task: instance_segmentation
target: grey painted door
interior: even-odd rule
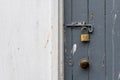
[[[65,26],[65,38],[64,61],[64,68],[65,80],[120,80],[120,0],[64,0],[64,23],[65,25],[70,24],[74,22],[82,22],[84,21],[89,24],[94,25],[94,31],[90,36],[90,42],[88,43],[82,43],[80,40],[80,36],[81,32],[79,28],[69,28]],[[88,69],[84,69],[80,68],[80,64],[79,64],[81,59],[87,59],[89,62],[90,66]]]

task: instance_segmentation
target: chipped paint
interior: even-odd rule
[[[46,48],[50,40],[51,32],[48,32],[48,34],[46,42],[44,48]]]
[[[67,51],[67,49],[65,49],[65,54]]]
[[[91,15],[89,17],[90,20],[93,20],[94,18],[94,14],[92,12]]]
[[[114,21],[116,21],[117,15],[116,13],[114,16]]]
[[[120,80],[120,72],[118,75],[118,80]]]
[[[102,62],[103,60],[102,65],[103,69],[105,66],[105,56],[104,54],[103,58]]]
[[[73,46],[72,50],[71,50],[73,55],[74,55],[77,49],[77,44],[73,44]]]

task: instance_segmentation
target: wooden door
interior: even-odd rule
[[[119,6],[120,2],[119,0],[64,0],[64,10],[65,38],[65,43],[64,62],[65,68],[64,66],[65,80],[120,80],[120,36],[120,4]],[[65,26],[68,24],[71,24],[75,22],[83,22],[83,21],[87,23],[85,24],[90,24],[94,27],[94,31],[91,35],[90,33],[90,42],[86,43],[81,42],[80,40],[81,30],[80,28],[74,28]],[[80,62],[83,58],[84,59],[88,60],[90,65],[88,69],[82,69],[80,66]]]

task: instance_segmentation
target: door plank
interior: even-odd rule
[[[90,64],[89,75],[89,80],[105,80],[105,0],[89,0],[89,23],[93,25],[94,25],[95,29],[94,27],[94,31],[92,35],[91,33],[91,40],[90,40],[88,52]]]
[[[107,9],[106,14],[106,68],[107,66],[106,72],[107,80],[120,80],[120,41],[119,43],[120,39],[120,0],[106,0],[106,5],[107,3],[106,7],[107,7],[106,11]]]
[[[73,71],[72,68],[73,66],[70,60],[72,60],[71,55],[72,41],[72,35],[71,37],[72,33],[72,31],[69,27],[68,29],[65,29],[65,44],[64,42],[65,46],[65,48],[64,57],[65,55],[64,60],[64,70],[65,78],[64,76],[65,80],[74,80],[72,79],[73,75]]]
[[[64,38],[65,41],[64,42],[65,47],[64,52],[64,79],[67,80],[74,80],[72,78],[73,74],[72,76],[73,72],[72,74],[73,70],[72,72],[72,66],[70,62],[71,58],[70,60],[71,54],[72,40],[72,35],[71,37],[72,33],[72,30],[70,28],[66,29],[65,27],[65,31],[64,35],[65,33]],[[64,0],[64,24],[68,24],[71,23],[71,0]]]
[[[90,80],[88,78],[88,74],[89,70],[87,69],[88,70],[84,70],[81,68],[80,67],[79,62],[80,64],[80,60],[84,59],[88,59],[88,44],[80,42],[80,33],[81,35],[80,29],[73,29],[73,36],[72,34],[73,38],[73,45],[77,44],[76,45],[77,47],[76,48],[76,52],[74,53],[73,60],[74,64],[73,62],[73,80]]]
[[[71,10],[72,14],[71,12],[72,19],[72,22],[79,22],[88,21],[87,17],[88,15],[88,4],[87,0],[71,0],[72,2],[71,1],[72,7],[71,5]]]
[[[81,32],[80,29],[73,29],[73,31],[72,38],[73,36],[72,42],[73,40],[72,45],[75,45],[76,43],[76,51],[73,56],[73,80],[88,80],[88,70],[85,70],[81,69],[79,64],[81,59],[86,58],[88,58],[88,44],[85,44],[80,41],[80,36]],[[83,21],[87,22],[88,20],[88,4],[87,0],[72,0],[72,22],[83,22]]]

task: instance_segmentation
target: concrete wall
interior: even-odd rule
[[[49,0],[0,0],[0,80],[52,80],[51,76],[52,71],[51,66],[52,66],[51,57],[52,52],[51,41],[51,34],[52,36],[51,29],[51,1]]]

